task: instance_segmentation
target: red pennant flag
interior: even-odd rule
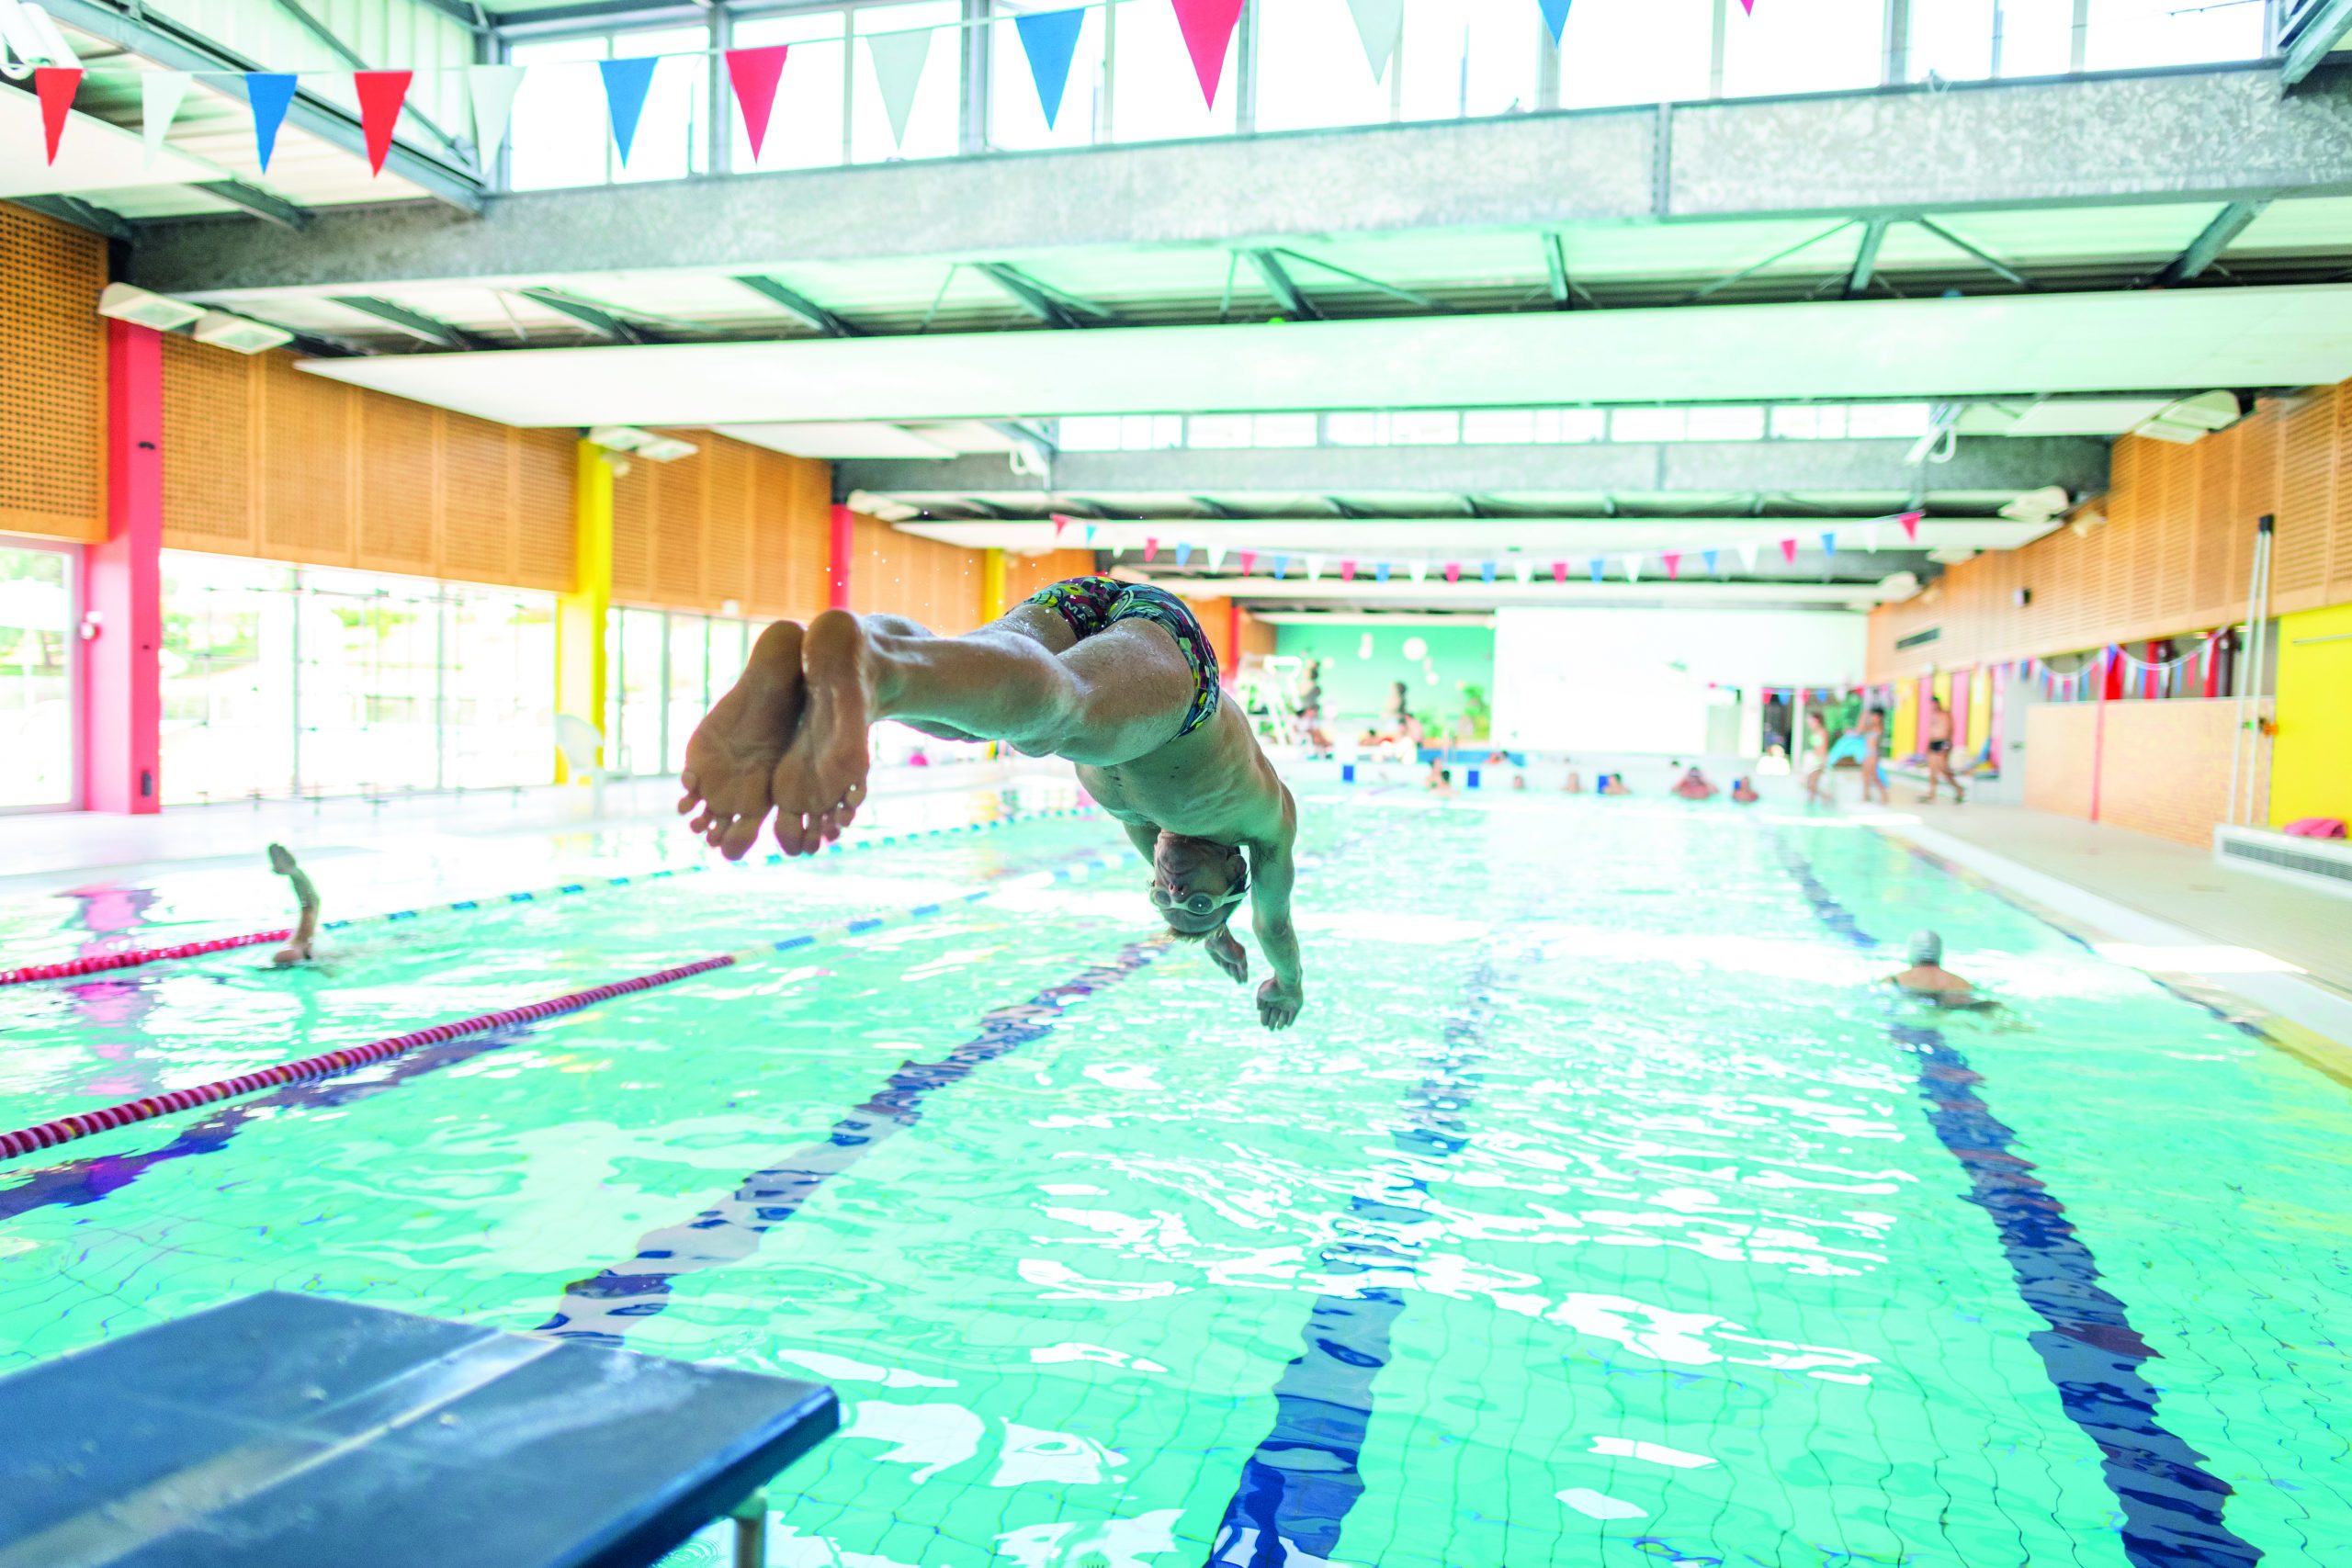
[[[1919,526],[1923,519],[1924,513],[1916,511],[1904,513],[1897,519],[1908,541],[1917,543]]]
[[[1566,563],[1563,561],[1555,561],[1551,567],[1552,575],[1555,585],[1564,585],[1566,579]]]
[[[1786,564],[1792,566],[1797,553],[1797,541],[1792,537],[1780,540],[1780,547]]]
[[[54,164],[66,118],[84,73],[82,68],[42,66],[35,69],[36,87],[45,136],[47,162]]]
[[[1240,551],[1238,557],[1241,572],[1246,576],[1252,572],[1256,558],[1256,551]]]
[[[1221,80],[1225,59],[1244,0],[1170,0],[1206,103],[1213,107]]]
[[[1343,559],[1340,563],[1341,581],[1351,582],[1354,580],[1356,567],[1354,561],[1351,559]]]
[[[1069,525],[1070,519],[1062,514],[1051,514],[1055,539],[1057,543],[1064,530]]]
[[[1663,552],[1662,558],[1667,568],[1669,580],[1678,580],[1679,564],[1682,558],[1679,552]]]
[[[760,156],[782,70],[786,63],[789,46],[775,45],[729,50],[724,52],[731,86],[755,162]]]
[[[379,175],[391,143],[393,130],[413,78],[411,71],[356,71],[352,78],[360,107],[365,143],[372,175]]]
[[[1144,559],[1148,562],[1152,561],[1156,557],[1159,547],[1159,540],[1153,536],[1148,536],[1145,541],[1144,549]]]

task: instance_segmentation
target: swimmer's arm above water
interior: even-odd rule
[[[1258,994],[1261,1021],[1270,1031],[1285,1029],[1295,1020],[1304,1005],[1303,965],[1292,916],[1292,897],[1295,880],[1293,852],[1296,831],[1296,809],[1287,789],[1278,785],[1279,818],[1270,824],[1263,837],[1246,839],[1243,846],[1251,860],[1252,925],[1273,975],[1261,985]]]
[[[285,871],[298,900],[299,909],[298,924],[287,946],[273,955],[272,962],[275,966],[283,967],[310,960],[313,955],[313,945],[319,925],[322,903],[314,886],[305,873],[287,854]]]

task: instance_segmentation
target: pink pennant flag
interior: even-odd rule
[[[1070,524],[1070,519],[1063,514],[1056,513],[1051,516],[1053,526],[1053,536],[1057,543],[1064,531]]]
[[[1564,585],[1566,580],[1567,562],[1555,560],[1551,567],[1552,575],[1555,585]]]
[[[412,72],[389,70],[354,72],[354,85],[360,107],[366,150],[373,175],[379,175],[391,143],[394,128],[413,78]]]
[[[1238,559],[1242,575],[1247,576],[1252,572],[1257,557],[1255,551],[1238,551]]]
[[[1898,520],[1908,541],[1917,543],[1919,526],[1924,517],[1924,513],[1914,511],[1901,514]]]
[[[1220,84],[1224,63],[1244,0],[1170,0],[1206,103],[1213,107]]]
[[[1679,569],[1682,557],[1679,552],[1663,552],[1662,557],[1670,581],[1679,580]]]
[[[1458,582],[1461,572],[1460,562],[1450,561],[1445,564],[1443,571],[1444,580],[1450,584]]]
[[[1792,536],[1780,540],[1780,547],[1786,564],[1793,566],[1797,551],[1797,542]]]
[[[775,45],[727,50],[725,56],[729,80],[755,162],[761,155],[764,135],[769,123],[781,72],[786,62],[788,45]]]
[[[44,132],[48,163],[54,164],[67,116],[84,73],[80,67],[40,66],[35,69],[36,88]]]
[[[1144,559],[1148,563],[1155,559],[1159,547],[1159,539],[1155,536],[1147,536],[1144,546]]]
[[[1755,0],[1741,0],[1744,12],[1748,15],[1752,16]]]
[[[1340,575],[1343,581],[1351,582],[1355,579],[1356,564],[1352,559],[1342,559],[1340,563]]]

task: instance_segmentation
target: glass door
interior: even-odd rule
[[[66,808],[76,804],[78,755],[73,683],[77,655],[75,558],[70,547],[27,543],[0,544],[0,811]]]

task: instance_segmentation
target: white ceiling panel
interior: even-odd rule
[[[9,156],[0,159],[0,197],[146,186],[175,182],[215,181],[227,177],[226,169],[165,146],[151,164],[140,135],[84,113],[69,112],[54,164],[43,161],[45,143],[39,101],[31,93],[0,90],[0,145],[9,149]]]
[[[1134,412],[1318,410],[1371,377],[1392,407],[1464,407],[1724,400],[1951,397],[2324,384],[2352,377],[2352,287],[2337,285],[1444,317],[1315,322],[490,352],[306,362],[309,372],[525,426],[961,419]]]
[[[2172,400],[2166,398],[2146,399],[2118,398],[2048,400],[2026,408],[2004,432],[2007,436],[2117,435],[2134,429]]]
[[[924,438],[893,424],[872,423],[803,423],[720,425],[714,427],[718,434],[786,454],[812,458],[897,458],[945,459],[958,455],[956,449]]]

